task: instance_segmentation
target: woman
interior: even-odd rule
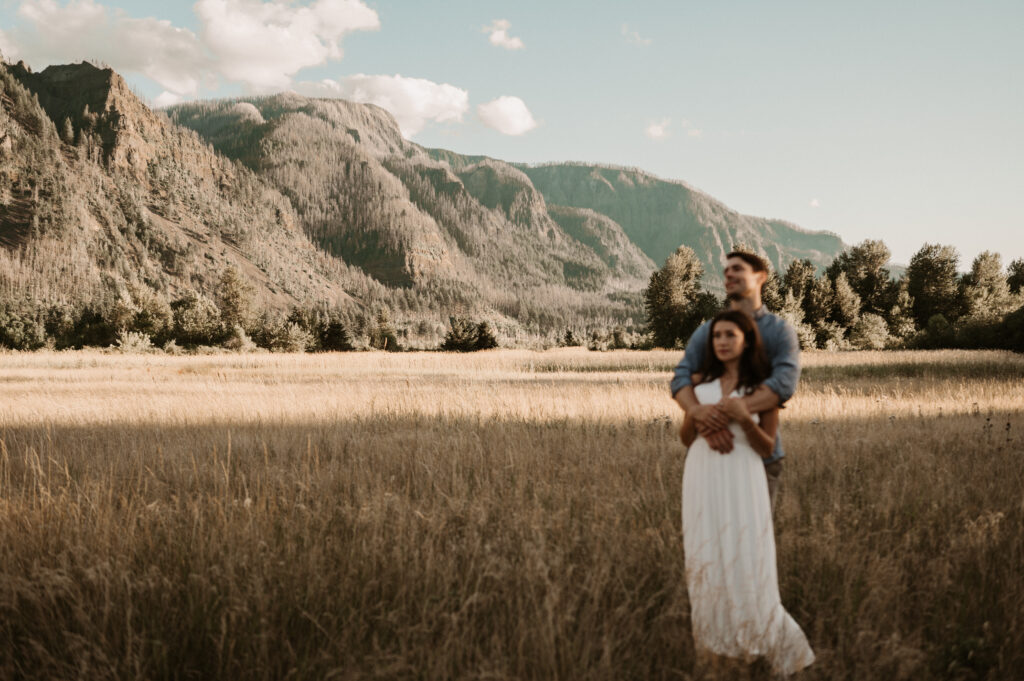
[[[688,449],[683,478],[683,526],[687,579],[695,641],[698,653],[740,658],[767,657],[776,673],[791,674],[812,663],[815,658],[800,627],[782,607],[778,587],[774,537],[766,476],[762,459],[771,456],[778,424],[778,409],[750,415],[742,399],[771,374],[755,321],[742,311],[730,310],[718,314],[712,321],[708,352],[700,373],[693,376],[696,396],[704,404],[719,402],[732,419],[734,450],[725,456],[712,450],[706,440],[697,434],[694,421],[688,413],[680,433]]]

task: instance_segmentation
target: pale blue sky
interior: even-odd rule
[[[1024,183],[1024,2],[776,1],[771,2],[601,1],[379,0],[319,0],[322,17],[344,14],[352,29],[336,41],[345,53],[295,58],[300,49],[266,47],[267,69],[248,71],[244,44],[229,67],[223,51],[204,37],[212,27],[201,18],[227,6],[255,17],[274,4],[252,0],[204,0],[200,2],[0,0],[0,47],[28,59],[33,68],[88,55],[108,61],[153,101],[173,85],[178,96],[205,98],[290,87],[306,92],[323,78],[342,83],[340,93],[355,93],[355,74],[426,79],[427,91],[401,80],[402,106],[414,112],[400,119],[419,144],[525,162],[578,160],[637,166],[664,177],[682,179],[744,213],[788,220],[807,228],[832,230],[851,244],[866,238],[882,238],[904,264],[925,241],[953,244],[961,251],[963,270],[980,250],[999,250],[1005,261],[1024,256],[1024,225],[1019,200]],[[502,96],[519,97],[537,124],[519,135],[501,134],[526,128],[481,118],[476,107]],[[140,56],[118,39],[119,31],[150,35],[153,41],[182,44]],[[46,46],[37,36],[63,23],[95,36],[62,39]],[[493,45],[484,27],[507,20],[506,38],[520,38],[522,50]],[[261,20],[278,21],[315,2],[276,2],[279,13],[263,13]],[[370,79],[371,101],[394,91]],[[148,17],[169,21],[164,28],[126,21]],[[338,37],[320,34],[308,45],[330,44]],[[291,29],[318,31],[299,20]],[[190,92],[181,75],[201,84]],[[651,138],[651,126],[662,126],[663,136]],[[187,67],[192,52],[206,54]],[[293,66],[272,67],[295,57]]]

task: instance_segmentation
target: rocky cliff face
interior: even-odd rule
[[[188,290],[211,291],[220,272],[231,263],[247,274],[264,304],[279,307],[311,299],[341,304],[352,299],[344,288],[369,284],[364,275],[324,256],[301,232],[289,201],[253,175],[210,150],[194,133],[178,127],[147,108],[115,72],[83,63],[32,72],[23,65],[0,64],[2,127],[6,150],[0,158],[1,242],[7,247],[0,255],[7,266],[1,276],[9,290],[31,290],[34,297],[55,300],[105,297],[128,285],[144,285],[172,297]]]

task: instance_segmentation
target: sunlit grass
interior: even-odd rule
[[[685,678],[693,672],[679,520],[683,451],[674,434],[679,415],[666,384],[679,353],[562,351],[441,354],[236,355],[181,357],[70,353],[0,354],[0,630],[7,652],[0,656],[0,677],[51,678]],[[806,630],[820,658],[807,678],[1021,678],[1024,674],[1024,600],[1022,534],[1024,523],[1024,357],[1000,353],[886,353],[806,354],[802,389],[782,414],[788,460],[776,517],[782,598]]]

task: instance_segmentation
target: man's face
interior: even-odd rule
[[[733,257],[728,259],[724,270],[725,286],[726,294],[729,299],[740,299],[750,297],[755,291],[759,292],[766,279],[765,272],[755,272],[749,264],[740,258]]]

